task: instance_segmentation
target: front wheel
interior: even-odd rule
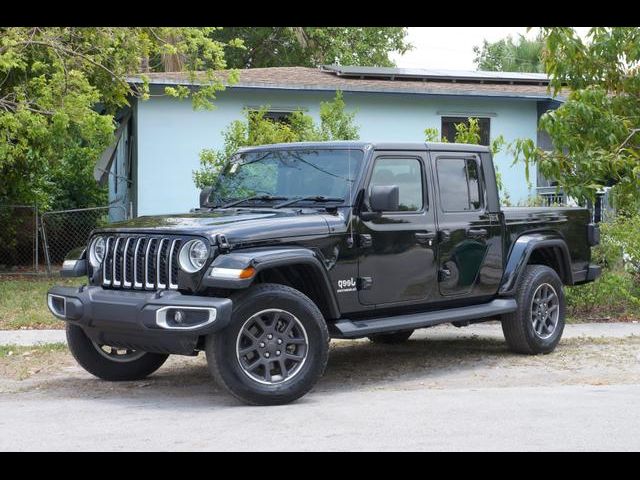
[[[67,324],[66,330],[67,342],[72,355],[80,365],[88,372],[99,378],[110,381],[127,381],[143,379],[161,367],[167,359],[168,355],[121,348],[99,344],[91,340],[78,325]]]
[[[518,353],[530,354],[549,353],[555,349],[561,338],[565,323],[565,301],[562,282],[555,271],[549,267],[542,265],[528,265],[516,292],[517,310],[510,314],[504,315],[502,319],[502,327],[505,338],[511,350]]]
[[[276,284],[261,284],[252,288],[234,301],[231,323],[224,329],[209,336],[206,342],[207,359],[211,373],[218,383],[237,398],[246,403],[256,405],[273,405],[289,403],[306,394],[315,384],[324,371],[328,357],[329,334],[323,316],[314,303],[302,293],[287,286]]]

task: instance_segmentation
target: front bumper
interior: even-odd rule
[[[174,291],[145,292],[110,290],[95,286],[74,288],[70,287],[53,287],[48,291],[47,302],[50,310],[56,317],[80,326],[91,339],[102,344],[151,352],[190,355],[196,350],[200,338],[225,327],[231,319],[232,301],[227,298],[216,298],[187,295]],[[182,312],[182,317],[189,321],[179,324],[172,320],[177,311]]]

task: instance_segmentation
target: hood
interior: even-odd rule
[[[308,209],[304,210],[246,209],[231,209],[215,211],[155,216],[144,216],[125,221],[113,223],[109,227],[99,230],[106,232],[139,233],[196,234],[206,236],[212,239],[218,234],[224,234],[231,243],[242,241],[257,241],[275,238],[321,235],[327,235],[329,231],[329,223],[334,224],[340,215],[326,213]]]

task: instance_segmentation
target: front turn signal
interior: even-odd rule
[[[254,267],[250,266],[241,270],[239,276],[240,279],[247,279],[252,277],[255,275],[256,271]]]
[[[252,278],[256,273],[256,269],[251,266],[241,269],[234,269],[217,267],[213,267],[210,273],[210,277],[221,279],[238,279],[243,280]]]

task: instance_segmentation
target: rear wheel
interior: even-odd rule
[[[549,353],[555,349],[561,338],[565,323],[565,301],[562,282],[555,271],[549,267],[542,265],[528,265],[516,293],[518,308],[514,313],[504,315],[502,319],[502,327],[505,338],[511,350],[515,352],[528,354]]]
[[[368,337],[370,341],[374,343],[385,344],[396,344],[403,343],[409,339],[412,334],[413,334],[414,330],[408,330],[404,331],[399,331],[388,333],[375,334]]]
[[[212,374],[216,381],[237,398],[248,404],[261,405],[273,405],[289,403],[306,394],[315,384],[324,371],[328,357],[329,334],[323,316],[314,303],[302,293],[287,286],[276,284],[259,284],[234,301],[231,323],[225,329],[208,336],[206,343],[207,360]]]
[[[69,349],[76,360],[86,371],[102,379],[110,381],[123,381],[143,379],[161,367],[167,359],[168,355],[147,352],[105,345],[92,341],[79,326],[67,323],[66,333]]]

